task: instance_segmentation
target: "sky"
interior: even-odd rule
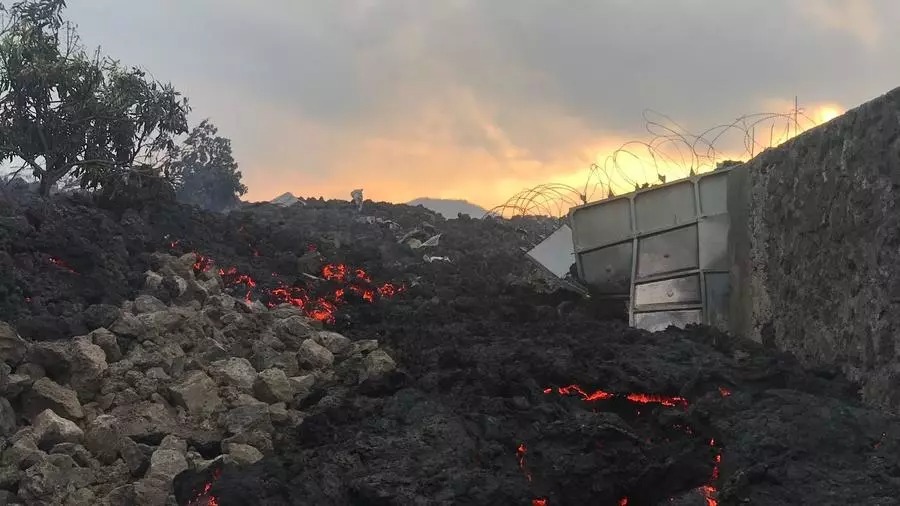
[[[461,198],[491,209],[526,187],[547,183],[584,186],[593,162],[628,182],[654,179],[646,168],[621,161],[610,171],[608,157],[627,141],[650,141],[644,112],[663,114],[695,134],[748,113],[790,111],[796,98],[813,124],[900,86],[900,31],[894,29],[900,10],[897,0],[434,0],[154,0],[72,0],[64,16],[76,23],[83,42],[127,64],[144,67],[158,80],[171,82],[191,100],[193,124],[207,117],[230,139],[249,191],[245,200],[267,200],[288,191],[296,195],[349,199],[352,189],[364,188],[366,198],[400,203],[418,197]],[[740,131],[717,144],[719,158],[743,157]],[[649,170],[679,177],[689,163]],[[772,128],[761,125],[753,131],[757,138]]]

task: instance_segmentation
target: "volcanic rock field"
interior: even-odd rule
[[[0,505],[370,505],[374,506],[487,505],[892,505],[900,498],[900,426],[896,417],[861,405],[858,388],[834,369],[805,370],[792,356],[703,327],[652,333],[628,328],[616,309],[556,288],[525,259],[524,252],[556,228],[554,220],[446,219],[422,208],[365,201],[361,211],[349,202],[306,199],[294,205],[248,204],[224,216],[166,202],[138,210],[102,209],[85,196],[36,197],[4,193],[0,205]]]

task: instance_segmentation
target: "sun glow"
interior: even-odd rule
[[[830,121],[835,118],[841,115],[845,112],[843,109],[838,106],[832,105],[824,105],[817,108],[815,115],[816,122],[820,124]]]

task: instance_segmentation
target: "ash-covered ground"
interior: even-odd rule
[[[375,341],[396,363],[396,369],[368,380],[356,376],[350,359],[336,365],[336,373],[319,378],[312,389],[286,403],[295,421],[276,431],[264,457],[247,467],[215,460],[204,468],[191,466],[175,478],[172,501],[180,505],[439,505],[563,505],[896,504],[900,493],[900,430],[895,417],[860,406],[855,388],[834,371],[805,371],[790,357],[701,328],[652,334],[627,328],[604,308],[546,285],[522,253],[555,227],[548,221],[445,220],[422,209],[367,202],[361,213],[348,202],[311,201],[288,208],[256,204],[222,217],[174,206],[123,212],[98,209],[84,199],[58,198],[50,202],[0,200],[0,269],[13,274],[0,280],[0,317],[30,341],[61,341],[114,324],[124,301],[136,298],[160,253],[199,255],[196,273],[218,270],[235,298],[305,305],[306,313],[358,344]],[[154,292],[162,303],[178,304],[179,287],[162,285]],[[260,337],[248,326],[243,334],[227,333],[248,348]],[[145,451],[170,452],[175,445],[144,438]],[[196,450],[212,459],[216,441]],[[16,494],[12,480],[0,480],[0,486]],[[440,233],[436,246],[419,246]]]

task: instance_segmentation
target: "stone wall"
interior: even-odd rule
[[[735,265],[733,304],[742,308],[733,317],[734,330],[751,338],[795,354],[809,365],[838,364],[850,378],[861,383],[864,400],[883,407],[900,408],[900,359],[898,355],[900,332],[900,87],[747,162],[746,179],[733,205],[747,204],[744,215],[736,214],[734,220],[746,220],[746,227],[735,226],[732,241]]]

